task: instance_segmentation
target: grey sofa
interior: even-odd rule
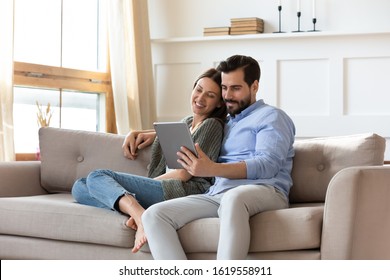
[[[383,166],[385,140],[375,133],[336,137],[320,138],[296,141],[295,146],[296,153],[292,175],[294,184],[290,196],[291,208],[261,213],[251,217],[251,244],[248,259],[390,259],[390,166]],[[136,254],[131,253],[135,232],[124,225],[127,217],[112,211],[81,205],[75,202],[69,192],[73,183],[76,179],[87,175],[89,171],[99,168],[108,168],[142,175],[146,174],[150,150],[145,150],[135,162],[124,158],[121,147],[124,137],[119,135],[50,128],[43,128],[39,130],[40,138],[41,161],[31,162],[0,162],[0,259],[153,259],[146,246]],[[190,259],[215,259],[218,240],[219,224],[217,218],[195,220],[179,230],[181,241]]]

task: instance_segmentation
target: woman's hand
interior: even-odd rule
[[[139,131],[133,131],[128,133],[123,143],[122,148],[124,152],[124,156],[129,159],[134,160],[137,158],[138,154],[138,150],[140,150],[151,145],[153,142],[156,136],[156,132],[153,130],[143,130]]]

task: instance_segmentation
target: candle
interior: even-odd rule
[[[316,18],[316,0],[312,0],[312,17],[315,18]]]
[[[297,12],[300,12],[301,10],[301,5],[299,4],[301,4],[300,1],[301,0],[297,0]]]

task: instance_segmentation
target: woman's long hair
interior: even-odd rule
[[[227,116],[227,108],[225,103],[222,97],[221,74],[221,72],[214,68],[210,68],[199,76],[196,80],[194,84],[193,88],[195,88],[198,81],[203,78],[209,78],[213,80],[219,87],[221,94],[221,107],[217,107],[212,111],[208,117],[215,118],[219,120],[224,124],[226,122]]]

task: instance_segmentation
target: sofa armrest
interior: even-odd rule
[[[390,166],[373,166],[371,167],[352,167],[344,169],[337,173],[331,181],[326,196],[324,211],[324,217],[321,248],[321,259],[390,259],[390,243],[388,242],[390,234]]]
[[[0,162],[0,197],[27,196],[43,194],[48,193],[41,187],[40,180],[40,162],[27,161],[23,162],[19,161],[15,161],[11,162]]]

